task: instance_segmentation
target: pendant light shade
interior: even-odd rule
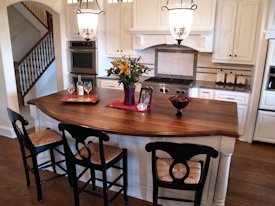
[[[89,41],[96,35],[98,23],[98,17],[100,13],[104,13],[100,8],[98,4],[97,0],[95,0],[98,10],[88,8],[88,0],[86,2],[86,7],[87,8],[83,9],[81,7],[82,0],[79,0],[79,9],[76,10],[77,20],[78,25],[79,33],[85,40]]]
[[[180,4],[168,5],[169,4],[169,0],[168,0],[166,6],[163,6],[162,9],[164,8],[168,10],[169,14],[169,29],[172,36],[178,43],[179,46],[185,38],[187,38],[191,31],[193,20],[194,12],[197,8],[197,5],[192,3],[194,2],[192,0],[190,4],[183,3],[182,0]],[[169,6],[170,8],[167,7]]]
[[[88,41],[90,40],[96,35],[98,22],[98,15],[99,17],[98,11],[90,9],[84,9],[80,10],[77,10],[77,19],[79,32],[82,37],[83,38]]]

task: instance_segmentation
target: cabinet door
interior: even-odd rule
[[[230,61],[232,60],[233,45],[234,39],[235,26],[237,10],[237,4],[235,0],[223,0],[218,4],[217,19],[216,27],[215,40],[215,44],[213,57],[213,61],[219,62]]]
[[[197,4],[198,8],[197,9],[194,13],[194,16],[192,28],[201,28],[201,29],[209,27],[213,27],[214,25],[215,18],[216,0],[194,0],[194,3]]]
[[[106,2],[105,6],[106,10],[105,17],[106,26],[105,28],[106,42],[106,46],[107,54],[119,54],[120,52],[120,3],[108,3]]]
[[[75,12],[79,7],[79,5],[77,4],[67,4],[67,37],[70,38],[77,38],[81,39],[81,37],[78,33],[78,28],[76,12]]]
[[[275,110],[275,95],[274,91],[266,91],[265,89],[261,90],[263,91],[261,95],[260,102],[260,109],[273,110]],[[263,86],[265,86],[264,84]]]
[[[130,31],[130,27],[131,29],[133,25],[133,21],[132,12],[133,14],[132,7],[132,3],[128,3],[124,2],[126,3],[121,3],[120,12],[120,49],[123,55],[127,55],[132,53],[132,47],[133,39],[132,35]]]
[[[243,62],[253,63],[256,37],[257,31],[258,20],[259,10],[259,2],[257,1],[247,0],[245,1],[239,1],[238,6],[237,22],[236,27],[235,33],[234,48],[233,55],[234,61],[236,61],[240,63]]]
[[[247,106],[241,105],[237,105],[238,113],[238,120],[239,134],[242,135],[244,134],[245,125],[246,125],[247,110]]]
[[[273,112],[263,111],[259,110],[257,119],[255,132],[254,136],[254,140],[272,143],[275,143],[275,126],[274,128],[275,122],[275,112]]]
[[[156,28],[158,23],[158,16],[159,10],[157,9],[159,4],[158,3],[159,0],[135,0],[134,3],[134,28],[140,28],[144,29]]]

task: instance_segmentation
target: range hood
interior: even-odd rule
[[[132,31],[134,35],[133,42],[133,49],[136,50],[142,50],[153,46],[166,44],[169,45],[177,44],[176,40],[173,39],[169,31],[167,30],[150,30],[144,31],[146,30],[133,30],[132,28],[131,32]],[[214,29],[210,30],[191,31],[190,35],[184,40],[182,41],[181,45],[189,47],[194,49],[200,52],[213,52],[213,46],[214,34],[213,30]]]

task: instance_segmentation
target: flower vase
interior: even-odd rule
[[[135,103],[135,86],[132,86],[124,85],[124,105],[129,106],[133,106]]]

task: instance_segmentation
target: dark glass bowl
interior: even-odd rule
[[[176,115],[178,116],[182,116],[182,110],[189,104],[190,100],[190,98],[182,95],[176,95],[178,96],[173,96],[169,97],[169,99],[175,108],[177,108],[177,112]]]

